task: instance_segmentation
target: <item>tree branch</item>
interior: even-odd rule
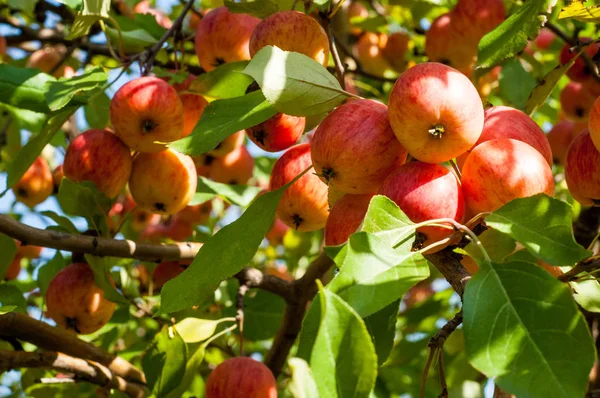
[[[294,293],[294,290],[291,283],[276,276],[265,274],[260,270],[253,268],[245,268],[235,275],[235,277],[239,281],[240,285],[245,285],[251,288],[257,288],[271,292],[282,297],[287,302],[294,302],[298,300]]]

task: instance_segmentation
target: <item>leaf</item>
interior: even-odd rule
[[[274,116],[277,112],[265,99],[260,90],[240,97],[216,100],[210,103],[205,109],[199,122],[189,136],[168,144],[171,148],[187,155],[201,155],[213,149],[221,142],[230,135],[246,128],[252,127]]]
[[[17,252],[17,246],[14,240],[8,236],[0,233],[0,281],[4,280],[7,272]]]
[[[107,125],[109,121],[109,114],[110,98],[104,93],[95,96],[93,101],[88,102],[84,107],[84,112],[85,118],[90,128],[100,129],[104,129]]]
[[[0,92],[3,94],[0,97],[0,102],[19,108],[42,113],[48,113],[50,110],[46,103],[45,97],[46,83],[50,81],[56,81],[53,77],[47,74],[43,73],[38,69],[15,67],[4,63],[0,65]]]
[[[549,72],[546,75],[540,84],[533,89],[525,105],[525,113],[531,116],[544,104],[564,74],[568,71],[578,57],[574,57],[566,64],[557,66]]]
[[[33,133],[38,133],[42,128],[47,118],[47,114],[32,111],[25,109],[18,108],[8,105],[2,105],[0,109],[4,109],[8,111],[12,115],[13,119],[17,122],[20,128],[27,130]],[[18,144],[20,145],[21,141],[19,136]],[[10,141],[8,143],[10,146]]]
[[[280,11],[278,4],[272,0],[265,0],[245,1],[235,2],[231,0],[225,0],[224,5],[228,8],[230,12],[235,13],[239,13],[248,14],[258,18],[263,19],[276,12]]]
[[[98,21],[110,18],[109,12],[110,10],[110,0],[83,0],[83,10],[77,14],[67,37],[68,40],[72,40],[87,35],[89,32],[91,27]]]
[[[120,29],[120,35],[118,30],[111,26],[106,26],[105,31],[108,39],[116,45],[121,44],[121,38],[123,47],[126,52],[141,52],[145,50],[149,47],[157,43],[160,38],[160,34],[157,38],[155,30],[157,26],[149,24],[149,17],[156,24],[154,16],[137,14],[133,20],[125,16],[115,16],[114,19],[117,23]],[[164,28],[159,27],[164,34]]]
[[[586,7],[583,1],[574,0],[566,7],[562,8],[558,16],[558,19],[563,19],[572,18],[582,22],[600,23],[600,5]]]
[[[147,383],[148,387],[154,395],[161,397],[165,396],[178,387],[184,376],[186,368],[187,356],[187,346],[174,328],[165,326],[155,337],[142,358],[142,367],[147,379]]]
[[[27,301],[23,295],[20,289],[13,285],[5,283],[0,283],[0,307],[15,307],[11,311],[26,313],[27,311]]]
[[[288,360],[288,364],[292,374],[289,382],[287,385],[287,390],[289,390],[294,398],[312,398],[319,397],[319,393],[311,370],[307,362],[301,358],[293,357]]]
[[[467,355],[472,365],[488,377],[493,377],[498,386],[518,396],[580,397],[585,395],[589,373],[595,358],[594,345],[586,324],[575,304],[567,287],[541,268],[531,264],[516,262],[497,264],[482,262],[479,270],[467,284],[463,300],[464,330]]]
[[[222,281],[238,272],[251,260],[274,221],[276,208],[283,194],[289,185],[295,181],[295,180],[281,188],[258,197],[238,219],[222,228],[201,247],[193,262],[183,273],[167,282],[161,290],[161,302],[160,313],[168,313],[184,309],[201,303],[212,295]]]
[[[414,236],[415,232],[414,224],[402,211],[395,202],[382,195],[376,195],[371,200],[361,230],[373,234],[387,242],[391,246],[396,246],[401,242],[405,242]]]
[[[38,0],[7,0],[7,3],[9,7],[14,9],[21,10],[27,14],[31,15],[33,14]]]
[[[378,365],[382,365],[388,358],[393,347],[394,339],[396,332],[396,323],[399,310],[400,300],[397,300],[379,311],[363,319],[364,322],[369,332],[375,348],[378,361]]]
[[[528,39],[534,39],[538,33],[543,20],[537,15],[543,15],[547,7],[546,0],[531,0],[526,2],[513,14],[506,19],[497,27],[483,37],[479,43],[478,54],[478,66],[484,68],[492,67],[498,64],[503,60],[514,56],[522,50],[526,45]]]
[[[43,211],[39,213],[49,218],[50,218],[66,231],[70,233],[77,234],[79,233],[77,229],[69,218],[64,216],[59,215],[52,211]]]
[[[39,268],[37,280],[37,284],[43,297],[45,295],[48,287],[51,281],[58,272],[62,269],[67,266],[66,260],[63,257],[60,251],[56,251],[55,256],[49,261]]]
[[[510,236],[522,244],[537,258],[552,265],[559,266],[572,265],[585,258],[589,257],[592,253],[575,242],[572,230],[573,213],[570,205],[557,199],[551,198],[542,193],[531,197],[513,200],[487,217],[486,221],[487,225]]]
[[[85,74],[68,78],[61,78],[57,81],[48,81],[45,95],[48,106],[53,112],[66,106],[69,102],[73,100],[75,105],[83,105],[87,103],[90,96],[99,91],[107,81],[108,76],[101,67],[98,66],[86,72]],[[83,95],[82,92],[88,92],[93,91],[87,95]]]
[[[85,259],[90,266],[94,274],[95,283],[103,290],[104,296],[107,300],[117,303],[124,304],[128,306],[130,305],[129,301],[118,291],[116,290],[115,285],[110,276],[110,270],[112,267],[118,260],[108,257],[98,257],[86,254]]]
[[[258,187],[239,185],[231,185],[215,182],[204,177],[200,176],[197,189],[197,193],[199,192],[219,195],[231,203],[244,207],[250,204],[262,190],[262,189]]]
[[[298,352],[298,356],[308,362],[313,373],[318,390],[321,397],[352,397],[356,398],[368,397],[373,388],[377,374],[377,358],[374,347],[366,327],[359,315],[343,300],[334,293],[320,286],[319,295],[312,302],[301,331]]]
[[[242,72],[249,62],[247,61],[226,63],[207,73],[202,74],[193,80],[188,91],[200,94],[205,97],[215,99],[232,98],[242,96],[246,93],[246,90],[253,80],[247,75]]]
[[[269,339],[275,336],[280,326],[285,308],[285,302],[281,297],[266,291],[258,290],[254,296],[246,295],[244,298],[244,338],[256,341]]]
[[[70,215],[85,217],[93,225],[94,216],[99,215],[103,216],[107,214],[111,206],[111,201],[104,194],[99,191],[95,185],[91,182],[86,181],[78,183],[65,178],[62,181],[57,195],[57,199],[63,211]]]
[[[509,255],[515,251],[516,247],[516,241],[510,236],[491,228],[489,228],[480,235],[478,237],[492,261],[500,263],[504,261]],[[464,249],[477,263],[484,260],[480,247],[471,241]]]
[[[167,395],[170,398],[181,398],[186,391],[188,391],[189,387],[193,386],[192,382],[200,376],[200,369],[205,355],[206,347],[205,343],[199,346],[188,361],[185,367],[185,374],[179,386]],[[204,384],[202,384],[200,390],[197,394],[199,397],[204,391]]]
[[[185,343],[196,343],[207,339],[213,335],[219,323],[220,323],[231,319],[219,319],[215,320],[207,319],[202,319],[189,317],[175,324],[178,333]]]
[[[0,306],[0,315],[3,315],[7,313],[12,312],[16,309],[17,309],[17,306],[11,305],[7,305],[9,306]]]
[[[590,280],[585,280],[574,282],[570,282],[570,285],[573,290],[573,296],[576,302],[584,309],[591,312],[600,313],[600,283],[595,278]]]
[[[527,100],[532,92],[535,88],[537,83],[534,77],[524,69],[518,58],[514,58],[504,63],[500,72],[499,83],[499,90],[501,95],[513,105],[516,109],[524,110],[526,106]]]
[[[257,52],[243,72],[253,77],[260,86],[267,100],[280,112],[296,116],[307,116],[320,114],[329,111],[352,95],[344,91],[334,76],[325,69],[322,65],[305,55],[293,52],[287,52],[272,46],[266,46]]]
[[[16,158],[7,168],[8,177],[7,180],[7,188],[12,188],[21,178],[33,163],[58,130],[62,127],[63,123],[74,113],[75,108],[67,108],[49,117],[42,131],[30,139],[27,143],[18,153]]]
[[[338,264],[340,271],[326,288],[338,295],[344,300],[363,318],[379,311],[399,299],[414,285],[429,276],[429,268],[425,259],[420,253],[394,249],[382,239],[374,235],[362,232],[350,236],[348,248],[343,264]]]

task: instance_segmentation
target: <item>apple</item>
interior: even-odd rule
[[[134,200],[140,209],[161,214],[174,214],[186,207],[195,193],[197,185],[197,177],[196,168],[193,161],[189,156],[168,149],[157,153],[138,153],[134,159],[129,184],[129,189]]]
[[[407,309],[411,308],[420,303],[426,300],[435,294],[435,291],[431,285],[431,281],[426,280],[418,283],[410,289],[408,291],[405,295],[403,299]]]
[[[492,90],[499,86],[499,77],[502,67],[503,66],[496,66],[489,71],[478,79],[477,84],[477,89],[481,98],[484,99],[488,97],[491,94]]]
[[[486,141],[474,148],[466,159],[462,168],[462,187],[467,205],[474,214],[496,210],[514,199],[527,197],[542,193],[552,196],[554,195],[554,181],[551,168],[547,161],[536,149],[522,141],[506,138]]]
[[[556,38],[556,36],[550,29],[546,28],[542,28],[539,33],[534,42],[536,46],[539,50],[546,50],[549,48]]]
[[[405,54],[408,50],[410,38],[405,32],[396,32],[388,35],[386,44],[382,52],[384,57],[396,72],[403,72],[406,68]]]
[[[278,205],[276,213],[283,223],[296,230],[303,232],[319,230],[324,227],[328,216],[327,187],[318,176],[314,175],[314,170],[310,170],[286,189]],[[290,182],[309,167],[312,163],[309,143],[294,146],[288,149],[276,162],[271,173],[270,186],[271,191],[278,189]]]
[[[200,21],[197,27],[195,39],[195,48],[200,64],[204,70],[210,71],[225,63],[247,60],[251,59],[249,47],[250,37],[256,26],[260,23],[260,19],[254,17],[246,14],[231,13],[226,7],[222,6],[209,11]]]
[[[184,120],[182,103],[176,90],[164,80],[154,77],[140,77],[125,84],[117,91],[110,103],[110,119],[116,135],[132,150],[142,152],[157,152],[165,149],[165,144],[178,139],[182,137]]]
[[[192,156],[192,159],[195,165],[198,176],[209,177],[212,163],[216,158],[212,156],[207,154],[203,154],[205,155]]]
[[[359,62],[362,69],[366,72],[376,76],[382,77],[387,70],[392,68],[390,64],[384,55],[384,49],[388,39],[387,35],[380,33],[366,32],[360,36],[354,48],[355,55]]]
[[[254,165],[254,160],[248,151],[245,146],[240,146],[222,157],[214,158],[210,166],[210,171],[209,175],[214,181],[226,184],[241,185],[246,185],[253,175]]]
[[[270,152],[276,152],[284,150],[295,144],[303,133],[305,128],[306,121],[305,117],[298,117],[279,113],[268,120],[250,128],[246,129],[246,133],[251,141],[264,150]]]
[[[391,126],[397,138],[411,156],[421,161],[431,163],[441,163],[462,155],[476,143],[482,132],[484,121],[484,110],[477,90],[465,75],[446,65],[428,62],[416,65],[403,73],[395,83],[389,97],[388,113]]]
[[[362,99],[351,101],[338,107],[323,120],[315,132],[311,144],[311,154],[315,172],[327,185],[345,193],[359,194],[375,192],[390,172],[399,165],[404,163],[406,159],[406,151],[395,138],[388,119],[387,106],[375,101]]]
[[[217,157],[222,157],[230,153],[236,149],[244,144],[244,139],[245,135],[243,130],[230,135],[221,142],[212,150],[208,152],[208,156]]]
[[[125,187],[130,177],[132,165],[132,159],[129,148],[114,134],[106,130],[90,129],[79,135],[69,144],[65,156],[63,166],[65,177],[75,182],[90,181],[94,183],[100,191],[110,198],[116,197]]]
[[[131,226],[133,230],[137,232],[141,232],[151,225],[158,225],[161,221],[161,215],[153,213],[137,208],[132,211],[131,218]]]
[[[197,205],[188,206],[179,212],[174,216],[177,219],[185,220],[186,221],[193,225],[204,225],[208,223],[212,210],[213,206],[211,200],[202,203]]]
[[[179,95],[182,104],[183,112],[183,121],[182,138],[191,134],[199,121],[206,106],[208,106],[208,101],[201,95],[189,93]]]
[[[40,156],[35,160],[12,189],[17,200],[32,208],[45,200],[52,194],[54,186],[51,170],[46,160]]]
[[[224,361],[213,370],[206,381],[206,385],[205,398],[236,398],[241,397],[264,398],[277,398],[277,387],[275,378],[269,369],[263,364],[248,357],[235,357]]]
[[[40,257],[42,249],[42,247],[33,245],[23,244],[22,242],[15,240],[15,244],[16,244],[18,249],[18,253],[21,257],[31,259],[35,259]]]
[[[523,112],[517,109],[505,106],[494,106],[485,110],[484,117],[484,124],[482,132],[479,138],[472,148],[457,158],[457,163],[461,167],[469,153],[481,143],[492,139],[509,138],[522,141],[530,145],[540,152],[547,161],[549,165],[552,165],[552,151],[548,139],[543,131],[532,118]]]
[[[252,33],[249,46],[251,56],[253,56],[261,49],[266,46],[275,46],[285,51],[297,52],[305,55],[327,67],[329,59],[329,42],[327,34],[318,22],[313,18],[303,13],[291,10],[292,11],[279,11],[269,16],[259,23]]]
[[[165,238],[178,242],[184,241],[193,235],[194,229],[191,223],[185,219],[173,216],[164,222],[152,223],[147,224],[140,236],[141,239],[152,242],[158,242]]]
[[[149,0],[143,0],[136,4],[132,10],[136,13],[145,14],[149,14],[155,17],[156,22],[161,26],[166,29],[170,29],[172,26],[172,22],[164,12],[155,9],[151,7]]]
[[[23,257],[18,251],[15,256],[9,265],[9,266],[3,279],[8,281],[17,279],[18,275],[20,274],[21,268],[21,261]]]
[[[570,79],[576,82],[583,82],[589,80],[592,76],[592,72],[582,57],[580,56],[566,73]],[[564,65],[571,61],[574,56],[578,53],[578,51],[570,52],[571,45],[566,43],[561,50],[559,58],[561,64]],[[584,52],[588,57],[593,58],[600,49],[600,43],[594,43],[586,47]],[[579,38],[580,43],[587,43],[592,41],[593,39],[586,37]]]
[[[367,7],[359,1],[352,1],[347,8],[346,15],[348,22],[352,26],[352,18],[367,18],[369,14]],[[350,28],[350,33],[357,36],[364,30],[359,27],[354,26]]]
[[[276,218],[273,224],[270,229],[265,236],[268,241],[273,245],[279,245],[283,243],[283,240],[286,234],[289,229],[289,227],[278,218]]]
[[[336,201],[331,210],[325,226],[324,237],[324,242],[326,246],[335,246],[343,244],[348,241],[350,235],[356,232],[359,227],[362,223],[367,212],[373,194],[362,194],[356,195],[350,194],[346,194]]]
[[[589,114],[589,118],[588,123],[590,136],[596,148],[596,149],[600,150],[600,95],[594,102]]]
[[[174,278],[186,270],[189,265],[189,263],[166,261],[158,264],[154,270],[152,277],[153,282],[155,290],[161,289],[165,283]]]
[[[560,93],[560,100],[561,108],[567,118],[574,121],[584,121],[588,120],[589,114],[596,98],[586,88],[582,83],[572,81],[565,86]]]
[[[502,23],[506,17],[506,10],[504,6],[503,0],[459,0],[453,11],[461,21],[459,27],[466,36],[479,39]]]
[[[596,148],[593,143],[589,130],[585,129],[576,136],[571,143],[568,149],[565,161],[565,177],[568,188],[574,199],[585,206],[592,206],[600,204],[600,153]]]
[[[64,172],[63,165],[61,164],[56,167],[52,172],[53,186],[53,194],[57,194],[61,183],[64,177]]]
[[[63,76],[65,71],[66,66],[62,61],[66,54],[66,48],[61,45],[57,46],[52,46],[44,47],[33,52],[27,61],[26,66],[28,68],[36,68],[45,73],[51,73],[54,77],[58,78]],[[60,67],[53,71],[60,63],[63,63]]]
[[[89,265],[85,263],[74,263],[59,271],[50,282],[46,294],[47,316],[53,319],[57,325],[80,334],[87,334],[95,332],[107,323],[113,315],[116,304],[107,300],[102,289],[95,283],[94,274]]]
[[[388,176],[381,187],[379,193],[386,196],[397,204],[404,213],[415,223],[441,218],[450,218],[462,223],[465,212],[465,206],[463,194],[460,183],[454,174],[447,168],[441,165],[421,162],[411,162],[400,167]],[[426,236],[425,246],[450,235],[454,230],[431,226],[419,227],[417,231]]]
[[[554,125],[547,135],[547,138],[551,146],[554,163],[564,165],[569,145],[578,133],[585,128],[585,123],[578,123],[568,120],[561,120]]]

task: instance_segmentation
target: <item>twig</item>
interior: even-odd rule
[[[565,273],[559,276],[558,279],[563,282],[567,282],[574,281],[578,279],[578,275],[584,272],[590,273],[596,270],[600,269],[600,258],[597,256],[592,256],[576,264],[572,269]]]
[[[462,322],[463,319],[462,310],[461,310],[437,332],[434,336],[429,339],[428,346],[431,348],[437,348],[441,349],[443,345],[447,339],[456,329]]]
[[[240,356],[244,356],[243,350],[244,336],[243,332],[244,318],[244,297],[250,288],[245,284],[240,284],[237,292],[236,299],[236,306],[237,310],[236,313],[236,322],[238,323],[240,338]]]

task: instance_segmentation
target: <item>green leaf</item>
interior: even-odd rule
[[[600,313],[600,283],[595,278],[590,280],[585,280],[574,282],[570,282],[570,285],[573,290],[573,296],[576,302],[584,309],[591,312]]]
[[[66,5],[70,8],[74,10],[76,10],[82,8],[83,2],[83,0],[57,0],[58,2]]]
[[[515,262],[503,264],[495,264],[484,262],[467,285],[463,300],[464,330],[467,354],[472,365],[488,377],[493,377],[498,386],[518,396],[553,397],[581,397],[585,395],[589,373],[595,358],[594,344],[586,324],[575,304],[568,288],[541,268],[531,264]]]
[[[42,128],[47,118],[47,114],[32,111],[25,109],[18,108],[7,105],[2,105],[0,109],[6,109],[12,116],[14,121],[18,122],[18,127],[29,131],[33,133],[38,133]],[[20,144],[20,138],[19,136],[18,144]],[[7,143],[10,145],[10,141]]]
[[[530,95],[535,88],[537,83],[534,77],[524,69],[518,58],[514,58],[504,63],[501,70],[499,80],[499,90],[501,95],[511,104],[517,109],[524,110],[528,99]]]
[[[56,132],[61,128],[63,124],[74,112],[76,108],[67,108],[49,117],[42,131],[30,139],[27,143],[18,153],[14,161],[8,166],[7,171],[8,175],[7,182],[7,188],[12,188],[21,178],[40,154],[44,148],[51,140]]]
[[[478,237],[492,261],[500,263],[504,261],[509,255],[515,251],[516,247],[516,241],[510,236],[491,228],[486,230],[480,235]],[[471,241],[464,249],[477,263],[484,260],[480,247]]]
[[[207,73],[200,75],[192,82],[188,91],[201,94],[202,96],[213,99],[217,99],[232,98],[242,96],[246,93],[246,90],[253,80],[247,75],[242,72],[249,62],[247,61],[226,63]]]
[[[160,312],[167,313],[182,310],[201,303],[210,297],[222,281],[238,272],[251,260],[271,226],[275,218],[275,211],[282,196],[291,182],[282,188],[259,196],[237,220],[222,228],[202,246],[191,265],[181,274],[166,283],[161,290],[161,303]]]
[[[7,0],[7,3],[9,7],[14,9],[21,10],[27,14],[32,15],[33,15],[35,8],[36,3],[37,4],[38,0]]]
[[[107,37],[115,46],[119,46],[122,37],[123,43],[123,47],[126,52],[141,52],[145,50],[149,47],[157,43],[160,37],[156,37],[154,30],[155,27],[148,27],[148,15],[154,22],[154,17],[149,15],[136,14],[136,18],[132,20],[125,16],[115,16],[114,19],[118,24],[121,31],[121,36],[116,28],[107,25],[105,30]],[[165,31],[163,27],[163,32]]]
[[[79,233],[77,229],[69,218],[64,216],[59,215],[52,211],[44,211],[39,214],[50,218],[66,231],[70,233],[77,234]]]
[[[147,379],[147,384],[154,396],[163,397],[178,387],[184,376],[186,368],[187,356],[187,348],[185,343],[174,328],[165,326],[155,337],[142,358],[142,367]]]
[[[7,235],[0,234],[0,281],[4,280],[5,275],[17,252],[17,247],[15,241]]]
[[[201,155],[213,149],[221,142],[230,135],[246,128],[252,127],[274,116],[277,112],[265,99],[260,90],[240,97],[216,100],[210,103],[205,109],[199,122],[189,136],[168,144],[171,148],[187,155]]]
[[[387,242],[391,246],[396,246],[401,243],[408,243],[412,244],[412,239],[415,233],[414,223],[405,215],[395,202],[384,196],[380,195],[376,195],[371,200],[361,230],[373,234]]]
[[[48,107],[53,111],[59,110],[66,106],[69,102],[73,101],[75,105],[79,106],[87,103],[91,95],[97,93],[107,81],[108,76],[100,66],[98,66],[81,75],[70,78],[61,78],[57,81],[48,81],[45,94]],[[81,93],[92,91],[86,95]]]
[[[115,288],[114,283],[110,277],[110,270],[112,267],[118,260],[114,258],[106,257],[98,257],[86,254],[85,258],[92,270],[94,274],[95,283],[103,290],[104,296],[107,300],[117,303],[128,305],[130,305],[129,301]]]
[[[539,15],[543,15],[547,6],[547,0],[531,0],[526,2],[514,13],[493,30],[484,36],[479,43],[478,56],[478,66],[485,68],[492,67],[498,64],[503,60],[514,56],[525,48],[528,39],[534,39],[537,35],[543,20]]]
[[[198,347],[188,361],[185,367],[185,373],[178,387],[170,392],[167,396],[170,398],[181,398],[185,392],[187,392],[189,388],[193,388],[194,386],[193,382],[199,378],[200,374],[200,369],[205,355],[206,347],[205,342]],[[204,386],[203,382],[199,389],[195,394],[191,394],[191,396],[201,396],[204,392]]]
[[[307,116],[320,114],[329,111],[352,95],[344,91],[334,76],[325,69],[322,65],[305,55],[293,52],[287,52],[272,46],[266,46],[257,52],[243,72],[252,76],[259,85],[268,101],[280,112],[296,116]]]
[[[0,306],[0,315],[6,314],[7,313],[12,312],[18,308],[18,307],[13,305],[9,305],[7,306]]]
[[[218,183],[201,176],[198,183],[197,192],[213,194],[219,195],[231,203],[244,207],[250,204],[262,190],[262,189],[258,187],[239,185],[231,185]]]
[[[107,125],[109,121],[109,116],[110,98],[104,93],[95,96],[93,101],[88,102],[84,107],[84,112],[85,118],[90,128],[100,129],[104,129]]]
[[[396,323],[399,310],[400,301],[399,299],[381,310],[363,319],[364,322],[370,334],[375,348],[378,361],[378,365],[382,365],[388,358],[393,347],[394,339],[396,332]]]
[[[60,252],[61,251],[57,251],[54,257],[49,261],[39,268],[37,280],[37,284],[43,297],[45,295],[48,287],[51,281],[58,272],[62,269],[67,266],[66,260],[65,260]]]
[[[589,257],[592,253],[575,242],[572,230],[573,213],[570,205],[557,199],[551,198],[542,193],[531,197],[514,200],[494,212],[486,218],[487,225],[501,232],[510,236],[522,244],[537,258],[552,265],[559,266],[572,265],[585,258]]]
[[[14,306],[15,308],[10,311],[25,313],[27,312],[27,301],[23,295],[20,289],[13,285],[5,283],[0,283],[0,307],[10,307]]]
[[[298,356],[308,362],[313,373],[318,390],[321,397],[352,397],[356,398],[368,397],[373,388],[377,374],[377,358],[374,347],[366,327],[359,315],[343,300],[333,292],[320,287],[319,295],[312,302],[301,331],[298,352]]]
[[[93,24],[101,20],[110,18],[109,12],[110,10],[110,0],[83,0],[83,10],[77,14],[67,37],[68,40],[72,40],[76,38],[81,37],[88,34]]]
[[[226,319],[218,319],[214,320],[210,319],[202,319],[189,317],[175,324],[178,333],[185,343],[195,343],[206,340],[213,335],[219,323],[228,320]]]
[[[289,382],[287,385],[287,390],[291,393],[294,398],[319,398],[319,393],[312,372],[307,362],[301,358],[293,357],[288,360],[288,364],[292,374]]]
[[[280,326],[285,308],[285,302],[281,297],[266,291],[258,290],[254,296],[246,295],[244,298],[244,338],[255,341],[266,340],[274,337]]]
[[[531,116],[544,104],[562,77],[572,66],[578,57],[574,57],[566,64],[557,66],[549,72],[546,75],[539,85],[536,86],[531,92],[525,106],[525,113]]]
[[[0,65],[0,93],[1,91],[0,102],[19,108],[42,113],[48,113],[50,110],[47,105],[45,97],[46,87],[46,83],[50,81],[56,81],[53,77],[47,74],[43,73],[38,69],[15,67],[5,63]]]
[[[348,248],[343,264],[338,264],[341,270],[326,288],[336,293],[350,305],[362,318],[375,313],[401,298],[412,286],[429,276],[429,268],[425,259],[420,253],[394,249],[383,239],[371,234],[361,232],[351,236],[348,243]]]
[[[111,201],[103,194],[98,190],[94,183],[86,181],[78,183],[65,178],[62,180],[57,197],[57,199],[63,211],[67,214],[84,217],[91,223],[93,223],[94,216],[99,215],[103,216],[107,214],[111,206]]]
[[[265,0],[245,1],[235,2],[231,0],[225,0],[224,5],[228,8],[230,12],[235,13],[242,13],[247,14],[263,19],[272,14],[280,11],[278,4],[272,0]]]

